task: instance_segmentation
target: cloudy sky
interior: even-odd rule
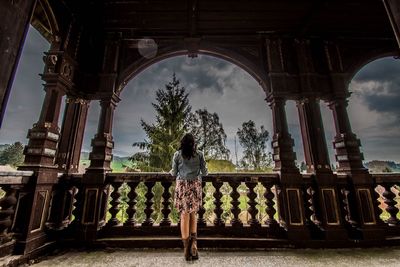
[[[234,136],[243,121],[254,120],[258,126],[263,125],[272,133],[271,111],[264,99],[265,94],[255,80],[240,68],[228,62],[210,56],[200,56],[194,59],[183,56],[162,61],[148,68],[129,82],[122,94],[122,100],[116,109],[113,133],[115,144],[114,154],[122,156],[130,155],[136,151],[132,146],[133,142],[145,139],[145,135],[139,124],[141,118],[149,122],[154,121],[154,111],[151,105],[154,100],[156,90],[169,82],[174,71],[188,93],[193,110],[205,108],[218,114],[228,136],[228,146],[234,159]],[[366,160],[378,159],[400,161],[400,104],[400,60],[385,58],[366,65],[354,78],[350,87],[352,94],[349,105],[349,114],[353,130],[362,141],[362,149]],[[18,141],[27,143],[26,132],[38,118],[44,95],[43,87],[39,75],[43,70],[43,52],[49,49],[49,45],[32,27],[29,31],[17,72],[0,135],[0,144]],[[289,101],[286,105],[290,130],[295,142],[298,161],[303,160],[302,145],[295,103]],[[90,107],[83,150],[90,151],[90,140],[95,134],[99,112],[99,102],[92,102]],[[331,162],[334,162],[333,151],[331,143],[334,133],[332,115],[324,102],[321,106]],[[239,158],[241,153],[239,146]]]

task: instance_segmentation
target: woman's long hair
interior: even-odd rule
[[[194,136],[190,133],[188,133],[184,135],[184,136],[181,140],[180,149],[182,152],[182,154],[183,158],[188,159],[195,156],[196,149],[195,145],[195,141]]]

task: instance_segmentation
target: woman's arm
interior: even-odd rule
[[[205,160],[204,155],[203,153],[200,153],[200,170],[202,175],[204,176],[208,175],[208,171],[207,164]]]
[[[172,170],[171,168],[170,173],[172,176],[176,176],[178,172],[178,152],[175,152],[172,160]]]

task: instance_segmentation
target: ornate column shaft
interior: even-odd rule
[[[273,157],[275,164],[275,170],[280,172],[280,184],[276,186],[278,199],[277,203],[280,217],[279,224],[287,230],[288,238],[294,240],[306,240],[310,238],[310,233],[305,224],[305,208],[301,191],[303,181],[299,171],[295,164],[296,155],[293,151],[294,142],[290,135],[288,128],[285,107],[285,97],[289,95],[292,90],[296,91],[299,83],[294,75],[288,73],[292,71],[289,68],[292,59],[290,51],[284,50],[284,43],[279,39],[267,39],[265,43],[266,53],[267,76],[269,84],[267,95],[267,100],[272,110],[273,122],[273,138],[272,143],[273,153]],[[285,47],[291,47],[287,43]]]
[[[92,151],[90,154],[89,158],[91,162],[87,172],[103,173],[111,171],[112,151],[114,145],[113,141],[112,132],[114,110],[119,100],[119,99],[115,94],[112,98],[100,100],[101,109],[98,126],[97,132],[95,136],[92,140]]]
[[[273,130],[274,130],[272,143],[273,153],[273,157],[275,164],[275,171],[280,171],[280,179],[281,183],[277,189],[278,205],[280,213],[280,223],[287,231],[289,239],[297,240],[302,239],[308,239],[310,236],[309,231],[306,227],[305,222],[305,212],[301,189],[302,181],[300,173],[294,162],[296,157],[293,149],[294,141],[289,134],[285,109],[285,100],[280,97],[274,97],[270,94],[267,98],[272,110],[273,118]]]
[[[338,173],[350,173],[359,172],[363,173],[367,172],[366,168],[362,164],[363,156],[360,152],[360,141],[352,131],[347,111],[347,107],[348,101],[344,98],[336,98],[328,102],[329,106],[332,111],[335,125],[336,134],[333,141],[334,147],[336,151],[336,161],[338,162],[339,166],[337,170]]]
[[[348,203],[348,208],[353,217],[359,224],[358,228],[361,232],[364,239],[372,239],[377,240],[382,238],[383,234],[382,224],[378,218],[380,213],[377,202],[377,195],[372,177],[362,163],[363,155],[360,151],[360,141],[352,131],[347,111],[348,100],[344,97],[333,97],[329,102],[329,106],[332,111],[334,119],[336,132],[333,143],[336,151],[336,159],[339,165],[337,172],[341,174],[346,174],[346,176],[351,183],[348,193],[352,201]]]
[[[25,157],[24,165],[20,168],[27,168],[27,166],[44,166],[54,168],[54,160],[56,153],[57,145],[59,138],[59,131],[58,122],[62,98],[64,93],[55,84],[46,84],[45,89],[46,93],[41,112],[38,122],[33,125],[33,128],[29,130],[28,134],[29,142],[24,151]]]
[[[304,150],[305,159],[307,167],[307,172],[311,173],[313,172],[317,174],[322,173],[331,173],[329,158],[324,131],[319,104],[315,98],[309,98],[301,101],[297,101],[297,105],[299,116],[300,126],[302,135]]]
[[[275,164],[275,171],[299,173],[295,163],[296,156],[294,151],[293,153],[294,140],[292,139],[288,129],[285,107],[285,100],[281,98],[274,98],[270,100],[270,106],[272,110],[273,118],[273,128],[274,130],[272,143],[273,153],[273,157]]]
[[[68,97],[66,103],[63,122],[61,131],[61,135],[57,153],[56,164],[60,170],[69,173],[76,173],[78,172],[80,156],[83,140],[84,133],[89,105],[89,101],[78,98]]]
[[[74,62],[63,52],[58,50],[53,46],[51,50],[46,54],[45,60],[46,64],[42,78],[45,82],[45,89],[46,93],[41,112],[38,121],[28,133],[29,142],[24,151],[25,157],[24,165],[19,167],[20,170],[29,170],[34,172],[32,184],[25,191],[21,193],[18,202],[18,207],[24,207],[17,211],[17,220],[15,223],[20,226],[16,231],[19,237],[16,246],[17,253],[28,253],[48,242],[50,237],[45,231],[46,223],[48,217],[51,198],[54,192],[54,186],[59,182],[58,177],[58,170],[54,163],[60,132],[58,125],[62,98],[66,91],[70,90],[73,86],[73,78]]]
[[[113,117],[114,111],[117,104],[120,99],[115,93],[111,97],[100,100],[101,109],[97,132],[95,136],[92,140],[92,151],[89,157],[91,161],[90,166],[87,168],[82,181],[83,185],[83,195],[82,220],[77,230],[77,237],[87,242],[93,241],[96,237],[98,230],[105,225],[105,221],[108,208],[108,201],[110,186],[106,182],[106,173],[111,171],[111,167],[113,143],[112,133]]]

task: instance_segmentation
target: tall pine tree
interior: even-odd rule
[[[144,153],[137,153],[131,157],[134,160],[141,161],[138,167],[147,171],[166,171],[170,169],[171,165],[171,160],[174,153],[179,147],[181,139],[187,129],[187,119],[191,111],[191,106],[189,105],[188,96],[184,87],[180,86],[180,82],[174,73],[171,82],[165,85],[165,89],[158,89],[156,93],[156,102],[152,104],[156,112],[156,122],[151,124],[141,119],[141,125],[147,135],[147,139],[142,142],[136,142],[132,145],[147,151]]]

